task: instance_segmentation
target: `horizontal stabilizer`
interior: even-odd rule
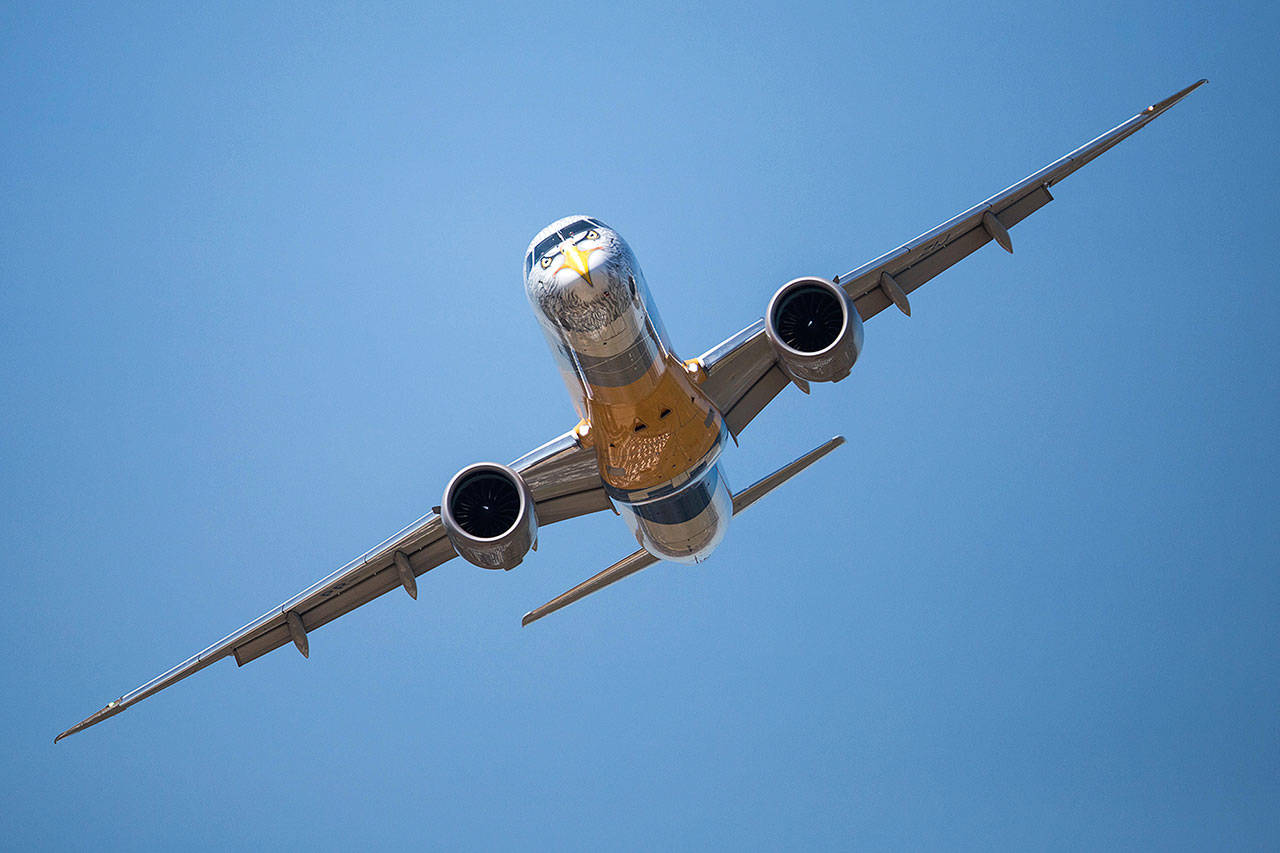
[[[847,441],[843,436],[836,436],[775,472],[765,477],[733,496],[733,509],[735,516],[740,513],[756,501],[793,477]]]
[[[645,550],[640,549],[587,580],[525,615],[522,619],[522,625],[527,625],[617,581],[652,565],[661,560]],[[765,495],[784,483],[845,442],[844,436],[837,436],[734,495],[733,500],[733,511],[735,516]]]
[[[552,600],[526,614],[522,619],[522,625],[527,625],[592,593],[645,568],[660,560],[642,548],[599,573]]]

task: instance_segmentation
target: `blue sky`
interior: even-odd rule
[[[0,540],[11,559],[3,641],[5,836],[15,848],[493,848],[1274,847],[1280,837],[1278,391],[1276,13],[1274,5],[1087,3],[1031,11],[1026,4],[632,6],[507,6],[241,4],[199,12],[147,5],[114,11],[8,7],[0,28],[0,475],[6,498]],[[544,530],[540,551],[508,574],[453,561],[420,579],[420,600],[392,593],[312,635],[310,661],[282,649],[240,670],[225,662],[54,748],[52,735],[319,578],[438,503],[449,476],[470,461],[513,458],[572,425],[575,416],[519,286],[522,249],[539,227],[570,212],[598,215],[628,237],[680,354],[693,356],[759,317],[773,289],[795,275],[841,273],[942,221],[1201,76],[1212,84],[1055,189],[1056,201],[1014,230],[1014,257],[990,246],[914,294],[912,320],[888,311],[868,323],[864,357],[846,383],[781,396],[725,459],[738,488],[837,432],[851,443],[741,517],[714,559],[701,567],[658,566],[524,630],[519,616],[634,548],[619,520],[596,516]]]

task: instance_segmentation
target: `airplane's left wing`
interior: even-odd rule
[[[1013,247],[1007,230],[1053,200],[1049,188],[1139,130],[1207,80],[1201,80],[1150,107],[1024,179],[897,248],[836,279],[850,296],[862,320],[866,320],[893,304],[909,316],[911,309],[906,295],[993,240],[1011,253]],[[760,320],[703,354],[699,360],[706,374],[702,387],[724,416],[727,425],[735,437],[791,380],[776,362],[773,349],[764,331],[764,320]]]
[[[225,657],[233,657],[240,666],[292,641],[304,656],[309,654],[308,634],[338,617],[398,587],[417,599],[416,577],[456,556],[437,511],[432,512],[315,584],[154,679],[115,700],[55,738],[55,742],[114,715],[161,690]],[[594,452],[581,444],[572,430],[511,463],[527,482],[533,494],[540,526],[613,507],[604,492]]]

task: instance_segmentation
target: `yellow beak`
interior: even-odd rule
[[[585,253],[578,250],[575,246],[569,245],[563,246],[563,253],[566,264],[580,275],[590,285],[592,285],[588,263],[589,254],[591,250]]]

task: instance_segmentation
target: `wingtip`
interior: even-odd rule
[[[1157,114],[1162,113],[1182,99],[1191,92],[1210,81],[1206,78],[1201,79],[1161,101],[1148,107],[1146,113]]]
[[[87,726],[88,720],[81,722],[58,734],[53,741],[56,744],[63,739],[81,730]]]
[[[846,438],[842,435],[836,435],[812,451],[811,454],[815,454],[814,459],[820,458],[840,447],[847,443]]]
[[[62,732],[55,737],[53,741],[56,744],[63,739],[80,731],[88,725],[88,721],[86,720]]]
[[[55,744],[66,737],[79,732],[125,710],[129,705],[123,704],[121,700],[116,700],[56,736],[54,740]]]

